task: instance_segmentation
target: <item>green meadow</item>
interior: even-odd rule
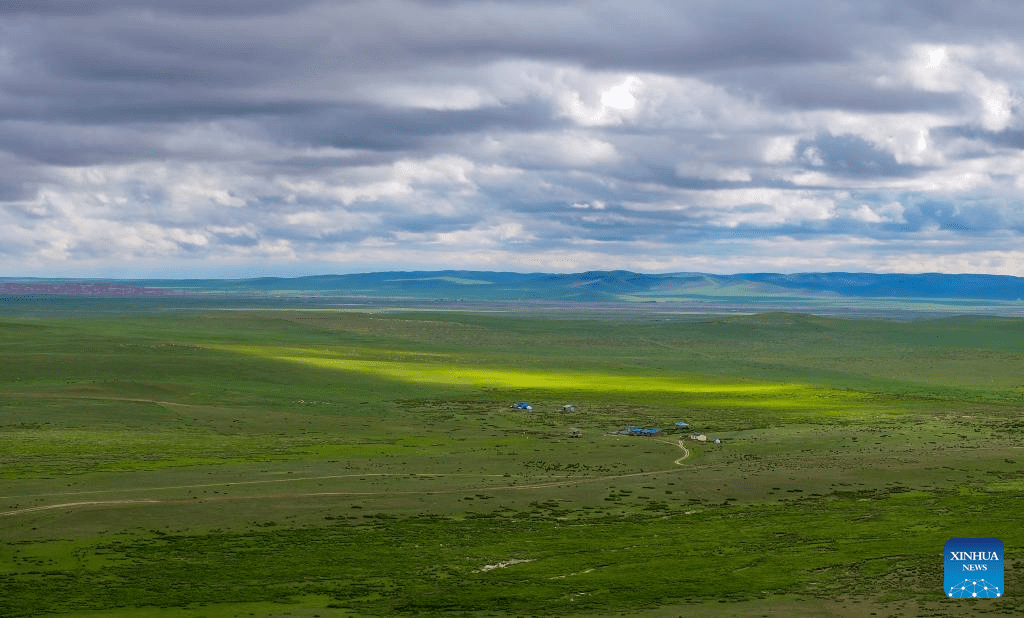
[[[780,312],[730,317],[579,310],[570,314],[386,309],[167,309],[150,301],[109,301],[104,310],[50,311],[40,305],[10,303],[0,311],[0,616],[393,616],[412,615],[863,616],[1024,614],[1024,416],[1024,320],[975,316],[909,321],[828,318]],[[999,537],[1006,546],[1006,595],[996,600],[956,601],[942,597],[943,544],[950,537]],[[653,438],[617,434],[626,425],[664,430]],[[510,408],[517,400],[531,403],[530,412]]]

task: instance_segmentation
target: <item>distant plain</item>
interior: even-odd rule
[[[1024,614],[1020,573],[1024,476],[1024,320],[1008,317],[935,317],[892,300],[890,319],[816,316],[794,313],[678,314],[669,303],[635,309],[600,305],[467,303],[450,312],[451,303],[358,301],[344,307],[288,300],[192,303],[175,298],[62,300],[31,298],[3,303],[0,327],[0,615],[138,616],[533,615],[880,615],[964,616],[965,602],[942,599],[942,545],[950,536],[999,537],[1006,546],[1006,597],[969,606],[972,611]],[[667,430],[656,438],[615,435],[628,425]],[[722,444],[680,439],[700,432]],[[530,401],[531,413],[509,408],[514,401]]]

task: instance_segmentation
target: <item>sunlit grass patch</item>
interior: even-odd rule
[[[381,354],[370,349],[339,349],[251,346],[219,346],[223,350],[291,364],[372,376],[410,384],[515,391],[538,391],[572,393],[645,394],[678,398],[678,403],[713,408],[749,408],[842,414],[852,409],[863,409],[874,396],[859,392],[806,386],[801,384],[738,380],[711,376],[681,375],[677,378],[664,375],[634,375],[563,369],[529,369],[472,365],[471,361],[436,355],[408,354],[404,356],[389,352],[390,358],[380,358]]]
[[[476,367],[446,363],[425,363],[391,360],[370,360],[332,356],[330,352],[323,350],[302,351],[300,356],[294,348],[280,349],[252,346],[220,346],[224,349],[260,357],[340,371],[363,373],[409,382],[438,385],[525,389],[591,391],[651,391],[660,392],[755,395],[810,389],[797,385],[733,381],[729,382],[714,381],[698,382],[692,377],[676,379],[659,376],[638,376],[576,371],[530,370]]]

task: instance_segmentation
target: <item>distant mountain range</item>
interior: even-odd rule
[[[944,274],[802,273],[796,274],[754,273],[722,275],[699,273],[645,274],[616,270],[565,274],[465,271],[389,272],[280,278],[178,280],[162,279],[137,280],[0,278],[0,295],[25,294],[49,294],[95,296],[141,296],[190,294],[360,296],[376,298],[585,301],[590,302],[691,300],[695,299],[774,300],[821,298],[883,298],[962,299],[1014,301],[1024,298],[1024,277],[968,274]]]

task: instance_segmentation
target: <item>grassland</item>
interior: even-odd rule
[[[149,299],[145,311],[120,310],[61,315],[29,307],[0,313],[0,616],[146,616],[545,615],[863,616],[1024,614],[1021,570],[1024,446],[1024,320],[977,317],[905,322],[824,318],[792,314],[683,318],[648,311],[628,319],[415,311],[155,311]],[[1006,597],[970,604],[941,598],[943,542],[954,536],[1001,538],[1006,546]],[[625,425],[668,428],[679,419],[723,443],[680,442],[677,433],[647,439],[612,434]],[[533,413],[508,408],[519,399],[532,402]]]

